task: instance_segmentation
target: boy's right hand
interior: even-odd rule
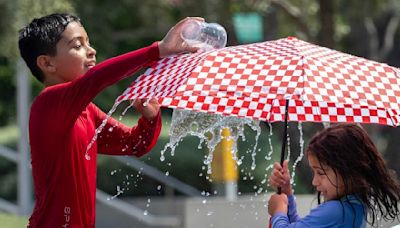
[[[280,187],[283,194],[289,195],[293,194],[292,188],[290,182],[290,176],[288,166],[288,162],[286,159],[283,164],[283,168],[278,162],[275,162],[274,167],[274,168],[269,179],[269,184],[276,189]]]
[[[159,54],[160,58],[162,58],[170,55],[175,54],[186,52],[195,52],[200,48],[196,47],[193,47],[189,45],[185,42],[184,41],[181,36],[181,32],[183,28],[184,23],[189,20],[197,20],[203,22],[204,22],[204,19],[200,17],[188,17],[180,21],[173,27],[172,27],[162,41],[160,41],[158,45],[159,49]]]

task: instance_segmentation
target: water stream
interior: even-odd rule
[[[211,164],[213,157],[213,151],[223,137],[221,135],[223,128],[229,128],[230,132],[229,138],[236,142],[241,138],[241,140],[246,141],[244,130],[246,125],[256,132],[255,143],[251,153],[252,161],[251,169],[254,170],[256,166],[255,156],[258,143],[258,139],[261,133],[261,129],[259,125],[259,121],[255,121],[250,119],[244,118],[231,117],[200,112],[195,112],[184,110],[179,110],[175,109],[173,112],[169,134],[170,134],[170,140],[161,152],[160,160],[165,161],[165,153],[169,148],[171,156],[174,156],[176,148],[183,139],[187,136],[194,136],[200,139],[198,146],[200,150],[205,143],[209,152],[203,162],[207,167],[207,173],[211,175]],[[233,143],[232,154],[234,160],[239,165],[241,164],[242,160],[237,157],[237,147],[236,143]]]

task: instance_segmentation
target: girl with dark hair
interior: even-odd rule
[[[387,168],[381,155],[374,144],[365,131],[356,125],[350,124],[340,124],[325,129],[318,133],[312,138],[306,151],[306,155],[314,175],[312,185],[318,190],[318,197],[322,196],[325,201],[303,218],[300,218],[297,213],[295,199],[291,185],[287,160],[282,166],[278,163],[274,164],[274,169],[269,180],[270,185],[276,188],[281,187],[282,194],[274,194],[269,201],[268,208],[269,213],[272,217],[271,221],[274,228],[279,227],[365,227],[367,222],[373,226],[377,225],[376,217],[382,217],[385,221],[399,219],[400,212],[398,204],[400,197],[400,184],[391,171]]]

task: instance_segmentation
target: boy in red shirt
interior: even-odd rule
[[[148,105],[144,106],[141,101],[136,101],[135,106],[142,116],[135,127],[130,128],[112,118],[108,119],[105,129],[113,128],[112,132],[102,131],[85,156],[88,145],[95,134],[95,130],[107,116],[92,101],[102,90],[157,60],[168,55],[183,52],[195,52],[196,48],[189,47],[180,37],[181,26],[187,19],[181,21],[169,31],[163,40],[147,47],[112,58],[96,65],[96,51],[90,45],[88,36],[78,17],[67,14],[54,14],[36,19],[20,31],[19,42],[20,53],[34,76],[44,84],[45,88],[36,98],[32,104],[29,123],[29,135],[31,148],[32,170],[36,197],[35,207],[28,226],[44,228],[49,227],[95,227],[96,161],[97,153],[117,155],[131,155],[140,156],[146,154],[155,144],[161,129],[160,106],[154,98]]]

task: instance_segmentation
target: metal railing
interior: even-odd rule
[[[98,189],[97,190],[96,199],[100,202],[122,213],[138,220],[147,225],[152,226],[161,226],[178,227],[181,225],[182,221],[175,216],[165,216],[155,215],[147,212],[146,216],[143,216],[145,210],[141,209],[116,198],[110,200],[111,196]],[[134,157],[124,156],[110,156],[114,159],[141,172],[145,175],[150,177],[160,182],[165,185],[170,187],[185,195],[193,197],[201,197],[201,192],[191,186],[186,184],[171,176],[167,176],[162,172],[153,167],[148,165],[145,163]]]
[[[167,186],[168,186],[188,196],[195,197],[201,197],[201,192],[193,187],[180,181],[172,176],[166,176],[164,173],[134,157],[122,156],[113,156],[113,160],[114,159],[135,169],[140,171],[144,174],[162,183]]]
[[[18,161],[18,153],[6,147],[0,145],[0,156],[5,158],[15,163],[19,162]],[[17,214],[18,214],[19,210],[18,209],[18,205],[8,201],[1,198],[0,199],[0,210],[6,211],[10,213]]]
[[[97,189],[96,194],[96,199],[103,204],[130,217],[138,220],[150,226],[164,226],[177,227],[181,224],[181,220],[175,216],[162,216],[149,213],[145,216],[143,216],[145,210],[127,203],[117,198],[110,200],[112,196],[106,193],[101,190]],[[201,197],[201,192],[191,186],[186,184],[171,176],[167,176],[162,172],[153,167],[148,165],[136,158],[124,156],[112,156],[112,158],[126,165],[135,169],[167,186],[168,186],[185,195],[193,197]],[[21,211],[24,211],[21,206],[0,198],[0,210],[15,214],[21,214]],[[16,151],[0,145],[0,156],[18,164],[19,161],[18,156],[19,155]],[[21,215],[27,215],[26,213]]]
[[[118,199],[117,198],[110,200],[111,196],[98,189],[97,188],[96,195],[96,199],[100,202],[132,218],[134,218],[149,226],[160,226],[177,227],[181,225],[181,220],[174,216],[166,216],[154,215],[150,213],[146,213],[146,216],[144,216],[144,210]]]

